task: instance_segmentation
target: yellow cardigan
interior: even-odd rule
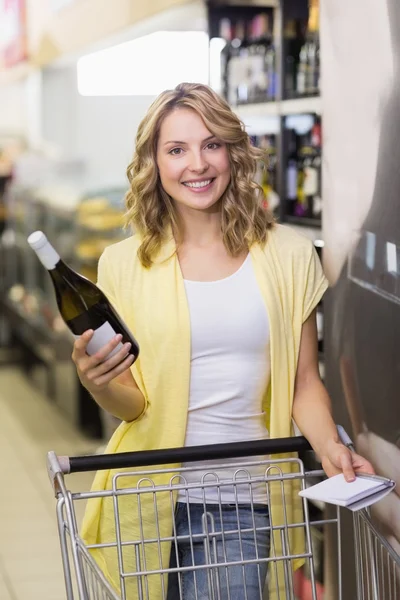
[[[107,248],[99,261],[98,283],[139,341],[141,352],[131,371],[146,400],[146,411],[134,422],[122,422],[110,440],[106,452],[111,453],[183,446],[185,438],[190,370],[190,323],[184,285],[173,238],[164,244],[155,264],[149,270],[143,267],[137,257],[139,241],[136,235]],[[293,435],[291,416],[296,372],[302,325],[319,302],[328,285],[312,242],[285,226],[277,225],[269,231],[266,246],[253,245],[250,252],[258,283],[269,315],[271,359],[271,385],[263,400],[271,439]],[[83,538],[88,545],[115,541],[114,507],[111,499],[94,498],[88,502],[82,529]],[[137,503],[128,495],[119,500],[122,540],[140,540]],[[92,550],[94,557],[115,588],[120,588],[118,560],[116,550]],[[172,533],[171,505],[168,493],[158,499],[159,524],[163,537]],[[286,486],[287,517],[289,522],[298,522],[303,519],[296,486]],[[148,506],[141,506],[144,538],[156,538],[153,500],[149,497]],[[92,490],[101,491],[112,487],[113,471],[101,471],[96,474]],[[160,568],[159,550],[156,543],[146,547],[146,570]],[[153,600],[161,599],[161,577],[156,575],[149,578],[149,597]],[[272,498],[272,520],[274,524],[284,523],[280,495]],[[297,553],[303,549],[303,535],[296,528],[290,542],[290,551]],[[131,572],[135,570],[132,547],[128,547],[124,553],[124,570]],[[137,599],[137,584],[132,577],[127,583],[129,600]],[[169,548],[166,543],[161,552],[164,569],[169,565]],[[153,477],[157,485],[168,484],[169,477],[158,475]],[[137,478],[122,479],[119,485],[135,487]],[[279,587],[284,598],[284,581],[280,575]],[[277,583],[271,582],[271,600],[273,596],[272,590]],[[277,552],[281,542],[276,537]]]

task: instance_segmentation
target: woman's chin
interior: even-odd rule
[[[208,212],[219,212],[220,206],[219,198],[212,197],[208,196],[203,196],[199,195],[198,197],[181,199],[183,201],[176,201],[176,204],[183,210],[192,210]]]

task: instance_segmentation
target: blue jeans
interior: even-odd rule
[[[249,505],[233,505],[227,504],[206,506],[206,516],[202,504],[190,503],[189,516],[187,505],[183,503],[177,503],[175,515],[175,535],[183,538],[172,544],[171,551],[170,568],[178,568],[220,563],[222,567],[183,571],[178,574],[170,574],[168,581],[168,591],[167,600],[262,600],[267,571],[267,562],[254,562],[244,565],[222,566],[228,562],[264,559],[269,556],[270,536],[268,506],[255,504],[253,512]]]

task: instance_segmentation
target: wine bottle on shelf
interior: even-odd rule
[[[249,24],[249,32],[248,36],[249,40],[249,45],[248,49],[249,57],[249,79],[248,102],[251,103],[258,102],[265,95],[266,97],[267,85],[266,75],[264,67],[264,49],[260,42],[261,34],[261,23],[259,19],[259,15],[256,15]]]
[[[276,95],[276,69],[275,50],[272,41],[269,16],[265,12],[255,16],[251,25],[251,33],[253,41],[252,47],[253,77],[254,86],[253,101],[258,102],[263,102],[274,99]]]
[[[237,71],[236,76],[234,77],[236,93],[236,104],[247,104],[249,100],[249,96],[251,72],[251,61],[249,53],[248,30],[248,25],[246,21],[242,20],[237,22],[236,31],[236,36],[232,43],[232,44],[237,52],[237,61],[236,65]]]
[[[297,199],[298,177],[297,141],[295,131],[291,129],[289,138],[288,157],[286,176],[286,189],[287,211],[288,215],[294,215]]]
[[[276,52],[275,47],[272,42],[268,47],[265,58],[267,77],[268,84],[267,91],[267,99],[272,101],[276,98],[277,90],[277,82],[276,59]]]
[[[228,93],[227,99],[229,103],[234,106],[238,105],[243,97],[247,97],[247,88],[246,84],[248,63],[247,57],[246,29],[244,20],[239,20],[235,25],[233,38],[231,44],[230,56],[227,69]]]
[[[93,283],[70,268],[61,258],[42,231],[37,231],[28,236],[28,243],[36,253],[41,263],[49,272],[55,291],[57,304],[62,318],[72,333],[76,338],[82,335],[85,331],[91,329],[95,332],[87,347],[87,352],[90,356],[95,353],[118,334],[123,335],[120,344],[106,357],[109,358],[120,350],[123,344],[130,342],[131,346],[129,353],[133,355],[136,361],[139,354],[139,346],[137,341],[124,323],[103,292]]]
[[[316,188],[312,201],[312,217],[319,219],[321,218],[322,210],[322,160],[321,156],[322,136],[321,121],[319,117],[316,117],[314,124],[311,130],[311,145],[313,149],[313,159],[312,166],[315,171],[317,180],[316,184]]]
[[[308,58],[309,46],[308,41],[305,41],[301,48],[300,52],[299,61],[297,69],[296,86],[296,91],[297,95],[301,96],[305,95],[307,90],[308,72],[309,65],[308,62]]]
[[[313,151],[309,153],[311,154],[304,159],[304,191],[305,201],[304,203],[307,216],[312,218],[314,215],[314,200],[316,200],[319,191],[318,178],[319,176],[317,166],[316,157]]]
[[[307,95],[312,95],[318,93],[319,89],[320,69],[320,57],[319,38],[316,34],[309,42],[308,49],[308,65],[306,75],[306,82],[305,86]]]
[[[277,156],[276,137],[273,135],[269,136],[268,157],[268,167],[269,189],[268,202],[270,210],[277,216],[278,216],[280,204],[280,197],[278,193],[277,170]]]
[[[221,79],[222,77],[221,86],[223,95],[227,100],[229,91],[228,90],[229,85],[228,78],[229,65],[229,61],[231,57],[231,44],[233,37],[233,27],[231,22],[229,18],[225,18],[221,20],[219,30],[219,36],[225,40],[226,44],[221,53]]]
[[[277,213],[280,203],[280,199],[277,190],[277,175],[276,171],[277,163],[277,152],[275,135],[263,135],[255,137],[254,144],[265,152],[265,161],[262,165],[260,172],[260,184],[264,193],[265,204],[273,213]]]
[[[299,22],[294,19],[290,19],[285,22],[283,36],[284,75],[284,98],[292,98],[296,96],[297,86],[297,78],[299,58],[302,45],[300,33],[300,27]]]
[[[309,135],[304,135],[300,137],[300,142],[298,152],[298,173],[297,200],[295,208],[295,215],[299,217],[305,217],[309,216],[307,197],[308,187],[307,178],[309,177],[312,161],[312,153],[309,141]]]
[[[319,90],[320,70],[320,53],[319,30],[319,0],[309,0],[309,16],[307,26],[307,30],[304,42],[301,48],[296,80],[296,91],[299,96],[316,94]]]

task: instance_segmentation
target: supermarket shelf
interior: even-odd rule
[[[306,97],[283,100],[281,101],[260,103],[241,105],[234,107],[234,111],[243,119],[248,118],[266,116],[284,116],[293,114],[312,113],[321,114],[322,105],[321,96],[313,96],[311,97]]]
[[[277,102],[268,102],[261,104],[256,104],[233,107],[233,109],[244,124],[248,134],[251,135],[278,134],[280,130],[279,105]]]
[[[312,97],[308,97],[285,100],[280,103],[280,115],[285,116],[295,114],[313,113],[321,115],[322,109],[322,101],[320,96],[316,96]]]
[[[238,116],[244,123],[247,130],[250,135],[274,134],[278,134],[280,130],[280,117],[295,115],[314,113],[320,115],[322,106],[321,97],[317,96],[315,97],[309,97],[272,102],[268,102],[256,104],[250,104],[233,107],[233,109]]]
[[[304,217],[289,216],[288,214],[285,219],[286,223],[291,225],[295,225],[309,227],[317,229],[321,229],[322,225],[322,223],[320,219],[316,219]]]
[[[274,116],[276,117],[280,115],[281,106],[281,102],[272,102],[258,103],[241,105],[233,107],[233,109],[236,113],[242,119],[257,117]]]

